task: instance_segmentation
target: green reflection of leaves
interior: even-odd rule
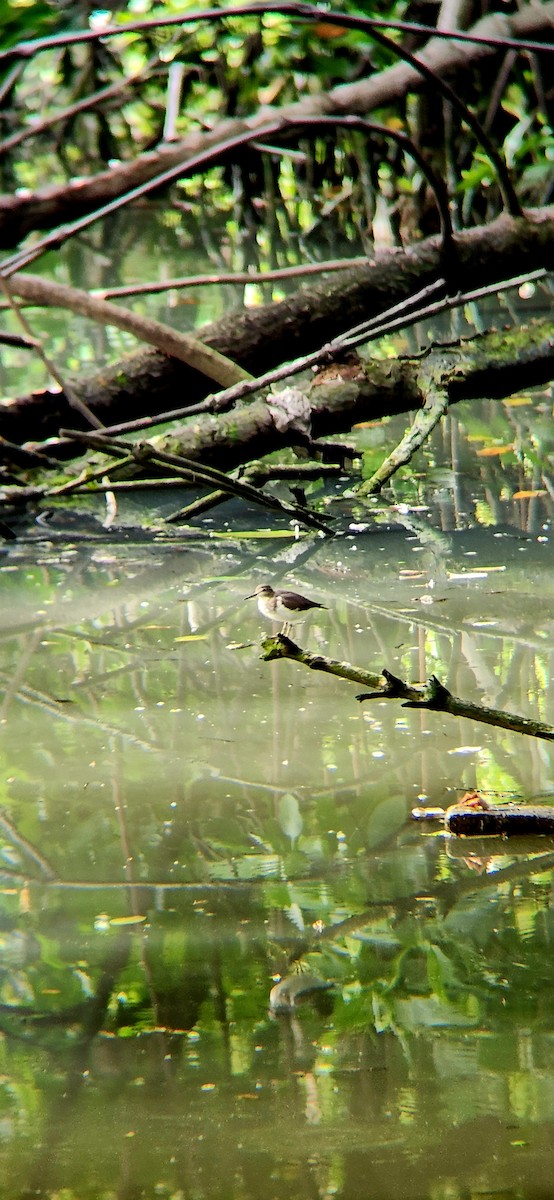
[[[416,1032],[422,1029],[439,1027],[454,1028],[471,1028],[477,1024],[479,1017],[478,1007],[471,1001],[467,1000],[465,1011],[451,1003],[446,1002],[435,996],[426,997],[420,996],[415,996],[408,998],[395,998],[393,1006],[395,1021],[408,1032]]]
[[[432,993],[436,995],[442,1003],[447,1003],[447,990],[459,984],[458,977],[452,962],[445,952],[437,944],[429,944],[427,948],[427,973],[429,985]]]
[[[402,795],[389,797],[375,806],[368,818],[366,839],[368,849],[372,849],[393,837],[406,822],[406,800]]]

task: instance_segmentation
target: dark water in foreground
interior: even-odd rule
[[[0,658],[3,772],[0,817],[0,1196],[80,1197],[401,1198],[444,1200],[482,1196],[526,1198],[551,1195],[554,1139],[553,843],[457,843],[408,819],[419,795],[446,805],[470,786],[522,795],[554,791],[551,745],[494,728],[380,701],[357,704],[357,687],[286,663],[259,661],[260,619],[243,597],[261,580],[286,579],[329,606],[306,623],[298,640],[321,652],[415,680],[434,672],[457,694],[554,723],[551,688],[553,572],[548,540],[542,535],[492,527],[423,539],[401,528],[332,541],[254,538],[159,547],[36,544],[11,550],[3,561]],[[279,975],[331,983],[285,1014],[269,1011],[269,993]]]

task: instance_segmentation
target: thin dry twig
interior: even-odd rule
[[[103,289],[94,289],[90,294],[96,297],[107,299],[123,298],[131,296],[152,295],[174,290],[178,290],[211,285],[259,285],[307,276],[353,269],[365,265],[368,260],[367,255],[350,258],[325,260],[295,265],[272,270],[211,273],[172,278],[162,281],[155,281],[144,284],[126,285]]]
[[[51,376],[63,392],[72,408],[79,412],[92,427],[98,429],[103,428],[102,423],[79,397],[72,386],[62,375],[57,366],[45,350],[40,339],[33,334],[28,321],[21,309],[14,294],[14,289],[11,282],[3,278],[0,272],[0,288],[3,292],[11,308],[30,342]]]

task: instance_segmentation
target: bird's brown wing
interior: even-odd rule
[[[326,608],[322,604],[310,600],[295,592],[280,590],[277,594],[286,607],[290,607],[291,611],[306,611],[315,608]]]

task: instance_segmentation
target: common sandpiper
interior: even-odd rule
[[[293,591],[274,589],[269,584],[262,584],[257,586],[254,592],[248,595],[245,599],[256,597],[260,613],[265,617],[273,621],[283,621],[282,634],[288,637],[293,623],[303,620],[311,609],[325,609],[325,606],[302,595]]]

